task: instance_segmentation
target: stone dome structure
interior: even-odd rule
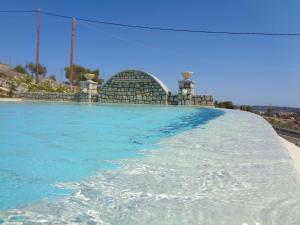
[[[113,103],[124,103],[147,104],[167,104],[169,92],[170,92],[166,85],[160,80],[152,74],[143,71],[137,70],[126,70],[118,73],[114,75],[109,79],[104,84],[100,91],[100,96],[99,100],[102,102]]]

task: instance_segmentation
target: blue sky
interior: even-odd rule
[[[177,82],[181,78],[180,71],[189,70],[194,72],[193,80],[197,83],[196,92],[200,94],[213,94],[216,100],[231,100],[238,104],[248,104],[292,106],[300,107],[300,37],[229,36],[225,35],[194,34],[141,30],[99,25],[78,22],[76,28],[75,53],[75,63],[95,69],[100,69],[102,78],[106,79],[121,70],[134,68],[144,70],[157,76],[166,83],[173,93],[177,92]],[[123,23],[154,26],[196,29],[223,30],[242,32],[300,32],[300,2],[296,0],[257,0],[245,1],[231,0],[223,1],[219,0],[193,1],[165,0],[139,1],[129,0],[125,1],[107,0],[69,1],[1,0],[1,10],[29,10],[38,8],[60,14]],[[35,59],[36,22],[36,16],[28,14],[0,14],[0,61],[11,65],[24,64]],[[42,15],[41,24],[41,63],[47,66],[49,73],[56,74],[60,80],[64,77],[63,68],[69,64],[70,38],[71,24],[69,20]]]

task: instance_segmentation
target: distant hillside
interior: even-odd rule
[[[272,107],[273,112],[296,112],[300,113],[300,108],[290,107],[273,106]],[[251,106],[254,112],[255,111],[260,111],[264,112],[268,110],[267,109],[271,106]]]
[[[5,64],[1,64],[0,62],[0,75],[4,76],[5,77],[10,77],[23,76],[24,74],[14,71],[7,65]]]

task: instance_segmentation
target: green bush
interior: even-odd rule
[[[215,101],[214,103],[215,107],[222,108],[231,109],[235,109],[235,106],[232,101],[227,101],[221,102]]]
[[[24,76],[14,77],[10,78],[13,84],[13,89],[16,90],[18,86],[19,86],[22,84],[26,84],[29,92],[54,92],[65,93],[69,93],[73,92],[69,86],[62,84],[58,84],[52,79],[45,79],[43,80],[38,84],[35,83],[35,79],[30,75],[26,74]]]

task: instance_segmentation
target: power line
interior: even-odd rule
[[[235,35],[246,35],[267,36],[300,36],[300,33],[284,33],[262,32],[240,32],[224,31],[202,30],[197,30],[182,28],[183,29],[177,28],[160,27],[148,26],[137,25],[131,24],[127,24],[111,22],[98,20],[75,17],[78,21],[88,22],[93,23],[107,25],[122,27],[125,27],[139,29],[156,30],[163,31],[176,32],[193,33],[214,34]],[[70,16],[59,14],[54,13],[46,11],[40,11],[41,13],[42,14],[50,16],[63,18],[68,19],[72,19],[72,16]],[[27,11],[0,11],[0,13],[10,13],[8,12],[15,13],[20,13],[25,12],[30,13],[37,12],[37,10],[29,10]]]
[[[71,16],[62,15],[54,13],[43,11],[41,11],[41,13],[46,15],[51,16],[63,18],[68,19],[72,19],[73,17]],[[79,19],[78,17],[74,17],[76,20],[80,20]]]
[[[0,10],[0,13],[35,13],[38,11],[36,10]]]
[[[139,42],[139,41],[134,40],[130,40],[128,39],[117,35],[103,30],[102,27],[100,30],[100,25],[98,24],[94,24],[87,22],[83,22],[81,21],[77,23],[85,26],[86,27],[91,28],[104,34],[110,37],[112,37],[116,39],[130,44],[133,45],[146,48],[153,50],[157,50],[162,52],[167,53],[174,55],[175,54],[179,56],[181,54],[179,54],[175,52],[170,52],[157,47],[151,46],[147,44]]]
[[[238,35],[255,35],[276,36],[300,36],[300,33],[277,33],[257,32],[240,32],[220,31],[199,30],[182,29],[172,28],[156,27],[148,26],[144,26],[128,24],[117,23],[104,21],[95,20],[76,17],[77,20],[86,22],[102,24],[115,26],[124,27],[135,28],[142,29],[155,30],[166,31],[181,32],[196,33],[217,34]],[[71,19],[72,17],[70,16],[62,15],[44,11],[40,12],[42,13],[51,16],[53,16]]]

